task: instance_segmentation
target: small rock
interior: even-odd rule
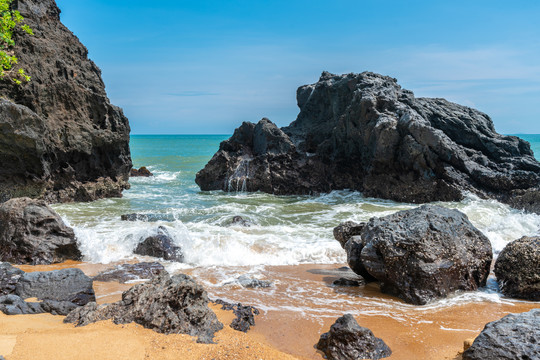
[[[0,260],[18,264],[48,264],[62,262],[66,260],[80,260],[82,255],[77,246],[74,231],[65,224],[58,214],[43,201],[26,198],[14,198],[0,205]]]
[[[164,271],[164,267],[160,263],[154,262],[143,262],[135,264],[123,264],[119,265],[113,269],[107,270],[100,273],[93,278],[94,281],[108,282],[115,281],[122,283],[139,280],[150,279],[158,275]]]
[[[11,294],[15,292],[16,286],[20,278],[24,273],[24,271],[14,267],[10,264],[6,262],[7,263],[0,263],[0,295],[6,295]]]
[[[389,347],[380,338],[376,338],[370,330],[366,328],[360,327],[352,315],[347,314],[337,319],[337,320],[331,327],[329,332],[322,334],[316,348],[326,354],[327,360],[337,360],[380,359],[390,356],[392,353]]]
[[[124,324],[135,322],[145,327],[164,334],[180,333],[198,337],[198,342],[211,343],[215,332],[220,330],[224,327],[218,320],[216,316],[208,307],[208,299],[206,291],[189,276],[182,274],[172,276],[165,272],[145,283],[136,285],[122,294],[122,300],[116,303],[100,305],[90,303],[83,307],[75,309],[63,321],[67,323],[73,323],[77,326],[84,326],[97,321],[112,319],[115,324]]]
[[[231,225],[236,225],[240,226],[249,227],[253,224],[248,220],[247,220],[240,216],[234,216],[231,221]]]
[[[526,360],[540,359],[540,309],[534,309],[528,312],[519,314],[509,314],[501,319],[487,324],[481,333],[474,341],[471,347],[463,353],[463,360],[484,360],[488,359],[507,360],[514,360],[519,359]]]
[[[353,279],[347,278],[342,277],[342,278],[335,280],[332,284],[336,286],[349,286],[354,287],[358,286],[365,285],[365,282],[360,280]]]
[[[131,169],[130,173],[130,177],[149,177],[154,175],[144,166],[138,169],[138,170],[134,168]]]
[[[140,243],[139,243],[134,251],[135,254],[155,257],[178,262],[183,262],[184,258],[181,248],[173,244],[174,243],[165,227],[159,227],[157,235],[148,237]]]
[[[507,296],[535,301],[540,301],[540,237],[524,237],[507,244],[500,254],[495,264],[494,270],[502,292]]]
[[[236,280],[242,287],[249,288],[267,288],[272,286],[272,282],[267,280],[260,280],[258,279],[250,278],[246,275],[241,275],[241,276],[236,279]]]
[[[250,327],[255,325],[255,320],[254,316],[260,314],[259,310],[252,306],[245,306],[240,303],[235,304],[229,303],[221,299],[217,299],[214,303],[222,305],[222,310],[232,310],[236,317],[229,326],[238,331],[245,332],[249,331]]]
[[[174,221],[175,217],[171,214],[145,214],[135,213],[131,213],[129,214],[125,214],[121,215],[121,220],[124,221],[140,221],[147,222],[168,221]]]

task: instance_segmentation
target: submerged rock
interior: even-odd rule
[[[76,242],[74,231],[65,224],[57,213],[48,206],[44,201],[27,198],[15,198],[0,205],[0,260],[18,264],[48,264],[62,262],[66,260],[79,260],[82,256]]]
[[[154,175],[144,166],[138,169],[132,168],[130,171],[130,176],[133,177],[150,177]]]
[[[484,360],[488,359],[507,360],[526,359],[531,360],[536,359],[540,359],[540,309],[534,309],[528,312],[520,314],[509,314],[501,319],[487,324],[481,333],[474,341],[471,347],[463,353],[463,360]]]
[[[361,276],[375,279],[380,282],[381,291],[401,298],[407,302],[414,304],[425,304],[434,299],[445,297],[458,290],[471,291],[485,285],[489,274],[492,257],[491,243],[483,234],[470,223],[466,215],[458,211],[433,205],[424,205],[416,209],[401,211],[391,215],[379,218],[373,218],[364,224],[360,235],[350,237],[345,246],[350,267]]]
[[[0,268],[3,275],[0,292],[0,310],[8,315],[29,314],[34,314],[47,312],[57,315],[67,315],[71,310],[96,300],[94,292],[92,279],[87,276],[79,269],[65,269],[52,271],[24,273],[23,271],[13,268],[8,263],[1,263]],[[40,302],[25,302],[29,298],[37,298]],[[9,278],[9,282],[4,280]]]
[[[0,162],[2,168],[0,175],[0,202],[16,197],[42,198],[48,202],[89,201],[105,197],[120,196],[123,189],[129,188],[128,177],[131,166],[129,143],[129,124],[121,109],[109,103],[101,75],[101,71],[88,57],[88,51],[79,41],[75,35],[60,22],[60,11],[54,0],[17,0],[11,5],[25,17],[25,21],[32,29],[35,35],[31,36],[17,29],[12,36],[15,42],[13,50],[18,59],[18,63],[31,77],[31,81],[20,86],[16,85],[7,77],[0,81]]]
[[[247,220],[240,216],[234,216],[231,221],[231,225],[237,225],[247,227],[249,227],[253,224],[248,220]]]
[[[218,320],[216,316],[208,307],[208,299],[206,291],[189,276],[182,274],[171,276],[165,272],[146,283],[136,285],[122,294],[122,301],[110,304],[99,305],[91,303],[81,308],[76,309],[67,316],[64,321],[79,326],[84,326],[97,321],[112,319],[115,324],[137,323],[145,327],[164,334],[180,333],[198,337],[198,342],[211,343],[215,332],[220,330],[224,327]]]
[[[255,315],[259,315],[260,313],[258,309],[252,306],[245,306],[240,303],[235,304],[229,303],[221,299],[217,299],[214,303],[222,305],[222,310],[232,310],[236,317],[229,326],[238,331],[244,332],[248,332],[251,327],[255,325]]]
[[[150,279],[166,270],[164,268],[160,263],[154,262],[140,262],[142,263],[130,264],[122,264],[117,266],[113,269],[107,270],[100,273],[93,278],[94,281],[108,282],[115,281],[123,283],[140,280]]]
[[[495,264],[495,274],[499,283],[502,292],[507,296],[535,301],[540,301],[540,237],[523,237],[508,244],[507,244],[498,257]]]
[[[329,332],[322,334],[319,341],[316,346],[318,350],[323,352],[328,360],[382,359],[389,356],[393,353],[388,346],[380,338],[376,338],[370,330],[366,328],[360,327],[352,315],[347,314],[337,319],[331,327]]]
[[[245,288],[268,288],[272,286],[272,282],[267,280],[261,280],[254,278],[250,278],[250,277],[246,275],[242,275],[237,278],[232,283],[235,283]],[[225,285],[226,285],[231,283],[226,283]]]
[[[159,226],[157,235],[148,237],[138,244],[134,252],[136,254],[150,256],[172,261],[183,262],[184,258],[181,248],[175,245],[166,228]]]
[[[369,72],[358,74],[335,75],[324,72],[317,83],[300,87],[296,93],[300,114],[290,126],[280,129],[266,118],[256,124],[244,123],[236,130],[231,138],[221,143],[219,150],[204,168],[196,175],[196,181],[202,190],[247,191],[261,191],[274,194],[308,194],[343,189],[362,191],[364,195],[406,202],[460,201],[466,191],[485,197],[492,197],[509,201],[508,195],[514,190],[530,189],[540,186],[540,164],[535,159],[528,143],[516,137],[497,135],[492,120],[486,115],[476,110],[440,99],[415,98],[412,92],[401,88],[395,79]]]
[[[168,221],[175,221],[175,217],[171,214],[145,214],[135,213],[131,213],[129,214],[125,214],[121,215],[121,220],[124,221],[140,221],[147,222]]]

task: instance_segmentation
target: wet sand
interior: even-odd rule
[[[198,345],[187,335],[162,335],[133,324],[123,326],[105,322],[79,328],[61,322],[63,317],[48,315],[8,316],[0,315],[0,354],[9,355],[8,360],[33,358],[48,359],[94,358],[113,359],[228,359],[288,359],[288,353],[303,359],[322,359],[322,354],[314,348],[320,334],[327,331],[336,318],[346,313],[352,313],[360,325],[371,329],[376,336],[382,338],[394,352],[390,359],[457,359],[465,341],[478,335],[486,323],[500,318],[509,313],[525,312],[540,306],[539,303],[525,302],[491,296],[456,298],[424,306],[407,305],[400,300],[380,293],[376,284],[352,288],[331,286],[332,281],[338,278],[334,270],[341,265],[264,266],[258,273],[275,283],[270,289],[246,289],[233,285],[223,286],[223,279],[231,274],[248,273],[250,268],[196,268],[185,272],[195,277],[207,290],[211,299],[218,298],[255,306],[263,311],[256,318],[256,326],[247,334],[234,331],[227,326],[233,319],[232,313],[223,311],[213,304],[212,308],[226,327],[216,335],[217,345]],[[130,284],[94,282],[98,303],[117,301]],[[67,267],[78,267],[91,276],[110,266],[70,262],[51,266],[19,266],[26,271],[41,271]]]

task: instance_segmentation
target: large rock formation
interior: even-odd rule
[[[122,190],[129,187],[128,177],[131,166],[129,143],[129,124],[121,109],[110,104],[99,68],[87,57],[88,51],[79,41],[60,21],[60,11],[53,0],[18,0],[13,3],[25,18],[35,35],[31,36],[17,30],[14,35],[15,45],[14,50],[20,64],[31,77],[31,81],[19,87],[7,79],[0,82],[0,202],[15,197],[25,196],[44,199],[49,202],[88,201],[104,197],[121,196]]]
[[[64,321],[82,326],[98,321],[110,319],[117,324],[123,324],[134,322],[158,332],[167,334],[176,333],[188,334],[192,336],[198,336],[198,342],[211,343],[215,332],[221,330],[223,326],[218,320],[216,316],[208,307],[208,299],[206,291],[189,276],[182,274],[171,276],[164,272],[146,283],[137,285],[123,293],[121,301],[110,304],[98,305],[91,303],[81,308],[76,309],[69,314]]]
[[[347,314],[337,319],[335,323],[331,326],[330,331],[321,335],[320,339],[316,346],[320,351],[324,352],[328,360],[380,359],[391,356],[392,352],[382,339],[376,338],[370,330],[366,328],[360,327],[354,318],[351,314]]]
[[[540,359],[540,309],[534,309],[526,313],[518,314],[509,314],[501,319],[487,324],[484,329],[474,341],[471,347],[463,353],[463,360],[483,360],[490,359],[505,360],[528,359],[526,360]]]
[[[408,202],[452,201],[462,199],[464,191],[470,191],[481,196],[494,197],[507,201],[513,190],[535,189],[540,183],[540,165],[535,159],[528,143],[516,137],[497,135],[491,118],[481,112],[440,99],[415,98],[412,92],[401,88],[395,79],[368,72],[357,74],[335,75],[324,72],[317,83],[300,87],[296,93],[300,112],[296,120],[287,127],[279,129],[266,118],[257,124],[243,123],[230,139],[221,143],[220,148],[204,169],[197,174],[196,181],[202,190],[257,191],[279,194],[307,194],[342,189],[358,190],[369,196]],[[513,206],[526,207],[523,203],[533,195],[529,194]]]
[[[466,215],[458,211],[433,205],[424,205],[416,209],[401,211],[385,217],[371,219],[366,223],[357,225],[357,229],[361,228],[360,235],[351,236],[344,245],[347,255],[349,267],[367,280],[378,279],[382,291],[401,298],[407,302],[415,304],[424,304],[434,299],[445,297],[458,290],[471,291],[485,285],[489,274],[492,257],[492,248],[489,239],[471,224]],[[355,228],[349,223],[349,228]]]
[[[48,264],[62,262],[66,260],[79,260],[82,256],[76,242],[74,231],[64,223],[60,216],[43,201],[26,198],[16,198],[0,204],[0,260],[20,264]]]
[[[502,292],[507,296],[536,301],[540,301],[540,237],[524,237],[508,244],[499,255],[495,264],[495,274],[500,285]]]

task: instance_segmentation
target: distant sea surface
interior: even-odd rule
[[[186,263],[165,263],[168,270],[204,268],[228,269],[219,281],[225,281],[247,271],[256,276],[268,265],[335,264],[347,262],[345,253],[333,236],[332,229],[344,220],[365,221],[374,216],[384,216],[400,210],[413,208],[417,205],[363,197],[359,192],[340,191],[314,196],[277,196],[261,193],[227,193],[220,191],[202,192],[194,182],[196,173],[204,167],[218,149],[221,142],[230,135],[140,135],[131,137],[131,148],[134,167],[146,166],[155,176],[147,178],[130,178],[131,189],[124,192],[124,198],[102,200],[90,203],[62,204],[53,206],[75,230],[86,262],[107,263],[136,258],[131,252],[143,238],[157,233],[158,226],[164,226],[184,252]],[[540,216],[521,212],[493,200],[483,200],[470,194],[461,202],[441,204],[465,212],[473,223],[491,239],[495,253],[499,253],[507,243],[522,236],[537,234],[540,228]],[[158,222],[129,222],[120,220],[120,215],[129,213],[142,213],[157,216]],[[518,135],[531,143],[537,157],[540,153],[540,135]],[[251,222],[251,227],[230,224],[236,214]]]

